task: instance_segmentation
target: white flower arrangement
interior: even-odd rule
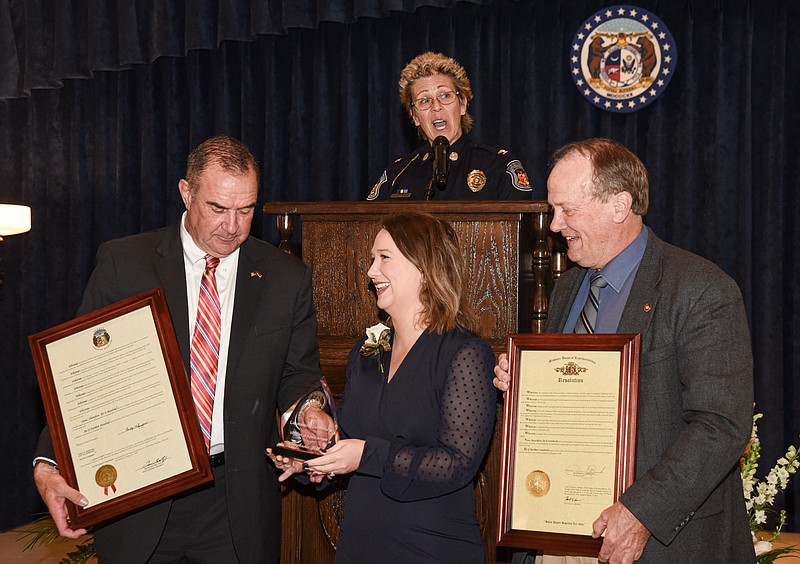
[[[757,432],[757,422],[763,415],[759,413],[753,415],[753,425],[750,443],[741,461],[741,473],[744,494],[754,546],[759,564],[769,564],[780,556],[798,550],[791,547],[772,550],[772,542],[780,537],[781,531],[786,522],[786,510],[778,512],[778,523],[774,530],[765,529],[768,515],[777,512],[772,507],[777,493],[785,491],[791,475],[795,474],[800,464],[797,447],[790,445],[785,456],[778,459],[775,466],[771,469],[764,481],[757,480],[755,476],[760,455],[760,442]]]

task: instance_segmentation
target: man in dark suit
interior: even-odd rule
[[[264,451],[279,440],[276,427],[276,408],[283,413],[320,379],[319,360],[310,273],[301,262],[248,235],[258,196],[258,165],[245,145],[222,135],[204,142],[189,155],[186,177],[178,185],[186,210],[181,222],[169,227],[105,243],[98,249],[97,264],[86,289],[79,315],[158,286],[164,288],[185,366],[189,367],[190,343],[207,258],[220,258],[215,274],[221,313],[218,370],[209,445],[215,480],[213,485],[175,498],[104,525],[94,530],[95,548],[101,563],[185,562],[196,563],[270,563],[279,561],[281,497],[275,470]],[[65,502],[86,504],[85,496],[68,486],[54,466],[49,432],[46,428],[41,435],[34,471],[35,482],[62,535],[75,538],[85,531],[70,529],[66,519]]]
[[[598,560],[615,563],[644,562],[699,562],[752,563],[755,559],[744,501],[738,463],[751,434],[753,397],[752,362],[749,332],[741,295],[736,283],[709,261],[661,241],[641,220],[648,207],[648,173],[639,159],[619,143],[605,139],[594,139],[570,144],[557,151],[548,181],[548,200],[555,210],[550,228],[566,238],[569,258],[579,266],[568,270],[557,282],[552,293],[545,330],[549,332],[587,332],[582,316],[589,292],[590,276],[599,271],[607,284],[599,289],[599,302],[589,333],[641,333],[642,343],[635,481],[616,503],[602,511],[593,525],[593,537],[606,533]],[[503,354],[495,370],[495,386],[506,391],[509,380],[507,360]],[[533,562],[533,554],[517,553],[512,562]]]

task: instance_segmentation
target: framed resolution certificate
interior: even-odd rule
[[[639,334],[511,334],[508,346],[511,381],[505,398],[497,541],[499,545],[546,550],[550,552],[580,556],[597,556],[603,540],[591,538],[593,523],[604,509],[612,505],[634,480],[638,398],[638,382],[641,343]]]
[[[60,472],[70,486],[82,492],[90,500],[86,508],[67,503],[70,526],[75,529],[90,526],[152,504],[214,479],[199,427],[187,378],[162,289],[156,288],[29,337],[47,419]]]

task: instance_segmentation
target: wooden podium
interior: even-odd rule
[[[480,316],[480,334],[489,341],[496,354],[505,352],[507,335],[516,332],[542,332],[547,313],[547,300],[553,279],[564,270],[563,254],[554,252],[552,262],[548,234],[550,217],[548,203],[535,201],[435,202],[313,202],[269,203],[264,206],[265,214],[277,216],[281,249],[294,252],[291,242],[299,221],[302,231],[300,258],[311,268],[313,280],[313,299],[317,314],[322,371],[335,395],[340,397],[344,384],[347,355],[366,328],[378,322],[380,313],[367,274],[371,261],[371,248],[381,217],[393,213],[412,211],[432,213],[451,222],[463,246],[470,281],[470,297]],[[346,483],[337,481],[336,485],[322,492],[292,484],[284,488],[281,562],[285,564],[325,564],[333,561]],[[475,484],[478,519],[482,529],[487,562],[509,562],[510,551],[495,546],[502,408],[498,407],[494,438]]]

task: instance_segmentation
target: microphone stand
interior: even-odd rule
[[[425,191],[425,199],[428,200],[433,200],[435,197],[435,193],[436,191],[434,187],[434,182],[432,177],[429,181]]]
[[[442,190],[446,189],[448,171],[447,160],[447,156],[449,149],[449,140],[443,135],[436,137],[432,143],[432,147],[434,158],[433,169],[433,173],[425,192],[426,200],[430,200],[434,199],[436,190]]]

